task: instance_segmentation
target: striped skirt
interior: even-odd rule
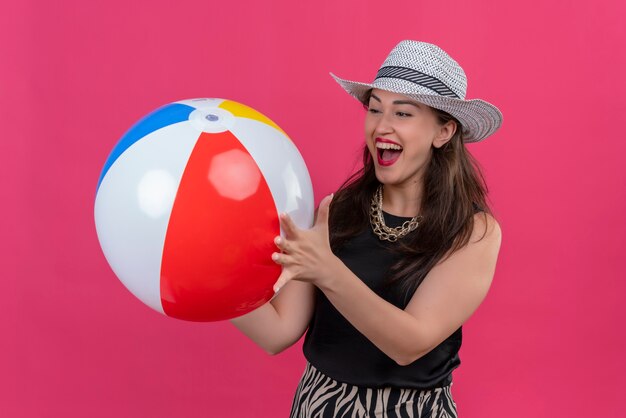
[[[291,411],[290,418],[333,418],[337,417],[364,418],[390,418],[394,417],[437,418],[457,417],[456,405],[451,397],[451,385],[427,390],[391,388],[373,388],[361,387],[336,381],[318,371],[314,366],[307,362],[306,368],[295,395]]]

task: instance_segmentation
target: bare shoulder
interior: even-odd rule
[[[464,265],[472,265],[481,264],[485,267],[491,266],[495,267],[496,262],[500,248],[502,237],[501,229],[498,222],[492,215],[485,212],[477,212],[473,218],[473,228],[468,241],[460,248],[453,250],[440,260],[437,266],[447,265],[455,265],[460,268]]]
[[[479,212],[474,215],[474,220],[473,230],[470,239],[470,243],[477,243],[486,239],[485,243],[495,244],[499,247],[502,237],[502,232],[499,224],[495,218],[492,215],[485,212]]]
[[[462,247],[443,259],[431,269],[417,289],[405,310],[424,324],[423,342],[428,351],[440,343],[468,320],[486,297],[494,276],[501,240],[500,227],[494,216],[481,212],[474,215],[474,225],[469,241]]]

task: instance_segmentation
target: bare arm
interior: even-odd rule
[[[418,288],[406,308],[402,310],[382,299],[371,290],[342,263],[335,264],[335,279],[320,283],[320,288],[345,318],[380,349],[400,365],[407,365],[426,354],[448,337],[469,318],[485,298],[493,277],[502,234],[494,218],[489,217],[486,226],[482,215],[476,215],[473,235],[469,243],[432,269]],[[485,230],[487,225],[487,231],[484,237],[479,240]]]
[[[272,355],[277,354],[289,347],[299,340],[306,330],[313,312],[314,302],[314,286],[308,283],[293,281],[288,284],[269,302],[257,309],[245,315],[231,320],[234,325],[265,351]]]
[[[287,236],[277,244],[284,253],[275,253],[272,258],[284,268],[275,288],[286,286],[293,281],[312,283],[321,289],[330,301],[345,318],[377,347],[400,365],[409,364],[429,352],[462,325],[475,311],[486,296],[493,277],[501,240],[501,232],[498,224],[491,216],[475,215],[474,229],[469,243],[433,268],[427,275],[404,310],[397,307],[381,298],[348,269],[331,251],[328,242],[327,221],[329,201],[327,197],[320,206],[321,216],[311,230],[299,230],[287,216],[281,217],[281,224]]]

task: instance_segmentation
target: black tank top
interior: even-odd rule
[[[394,387],[424,389],[449,385],[452,380],[452,371],[460,365],[459,352],[462,340],[462,327],[428,353],[409,365],[401,366],[381,351],[346,320],[334,307],[320,290],[316,288],[316,300],[314,313],[305,338],[303,349],[306,359],[321,372],[338,381],[360,386],[373,387]],[[386,278],[390,268],[398,257],[389,250],[392,243],[379,240],[368,225],[362,232],[344,244],[336,254],[350,270],[382,298],[402,309],[406,307],[409,299],[395,288],[386,285]],[[398,226],[410,218],[400,217],[383,212],[386,225],[393,227]]]

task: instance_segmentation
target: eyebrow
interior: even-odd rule
[[[419,109],[420,108],[418,104],[412,101],[398,100],[391,102],[396,105],[407,104],[412,105],[418,108]],[[372,93],[370,97],[373,98],[379,102],[381,102],[380,98],[373,94]]]

